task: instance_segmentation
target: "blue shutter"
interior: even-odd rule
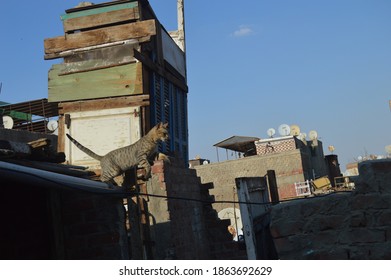
[[[159,151],[168,154],[174,154],[181,157],[187,165],[188,161],[188,131],[187,108],[187,94],[178,88],[166,79],[155,73],[152,73],[152,83],[151,87],[153,92],[151,94],[151,116],[152,126],[153,126],[160,122],[169,122],[170,141],[159,146]]]

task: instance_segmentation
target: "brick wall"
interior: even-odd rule
[[[228,161],[206,165],[196,166],[197,175],[201,178],[201,183],[214,183],[214,188],[210,193],[215,196],[215,200],[233,200],[235,192],[235,178],[244,177],[261,177],[265,176],[268,170],[275,170],[280,200],[281,199],[289,198],[297,195],[296,194],[294,183],[304,181],[308,178],[305,172],[310,163],[307,154],[304,154],[298,149],[292,151],[264,156],[254,156]],[[220,204],[215,206],[216,211],[220,211],[225,208],[232,207],[232,205]]]
[[[127,238],[127,233],[125,227],[125,211],[122,203],[122,199],[110,197],[105,195],[95,195],[95,194],[70,191],[63,191],[60,196],[61,204],[59,217],[61,217],[62,221],[64,252],[64,259],[129,259],[129,248]]]
[[[256,150],[257,154],[259,155],[263,155],[273,153],[277,153],[289,151],[294,150],[297,148],[296,142],[301,141],[294,138],[296,137],[291,136],[287,137],[275,139],[271,138],[266,140],[264,139],[255,142]]]
[[[359,165],[360,176],[355,191],[348,193],[337,193],[322,197],[318,197],[311,199],[303,199],[282,203],[272,207],[271,216],[271,231],[280,259],[391,259],[391,160],[375,160],[365,162]]]

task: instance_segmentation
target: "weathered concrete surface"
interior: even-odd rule
[[[348,193],[336,193],[321,197],[317,197],[310,199],[303,199],[282,203],[272,207],[271,218],[271,231],[280,259],[391,259],[391,159],[377,160],[364,162],[359,165],[360,176],[355,191]]]

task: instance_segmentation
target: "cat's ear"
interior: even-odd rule
[[[167,122],[163,124],[163,128],[167,129],[168,127],[168,122]]]
[[[161,122],[156,125],[156,126],[159,130],[163,125],[163,123]]]

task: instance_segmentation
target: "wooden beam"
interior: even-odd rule
[[[79,17],[68,18],[64,18],[63,21],[64,32],[69,33],[73,32],[77,30],[81,30],[95,28],[108,25],[115,24],[137,20],[139,19],[139,13],[137,5],[136,7],[119,10],[108,11],[97,14],[93,14]]]
[[[149,106],[149,94],[141,94],[143,95],[138,95],[122,97],[91,100],[82,101],[64,102],[59,103],[59,111],[61,115],[72,112],[77,112],[98,110],[118,108],[129,107],[141,106],[141,107],[145,106]]]
[[[156,35],[156,20],[147,20],[143,21],[114,26],[93,30],[76,33],[58,37],[45,39],[44,44],[45,54],[50,56],[44,58],[46,59],[57,58],[52,56],[55,54],[60,55],[61,52],[69,51],[71,50],[99,45],[131,39],[135,39],[144,38]]]
[[[128,45],[132,44],[133,45],[137,45],[141,43],[148,42],[151,40],[151,36],[147,36],[142,38],[123,40],[124,41],[118,41],[111,43],[104,44],[81,48],[65,51],[58,53],[47,54],[44,58],[47,60],[59,58],[64,58],[64,60],[66,60],[80,54],[87,53],[88,53],[92,51],[104,49],[117,46]]]

